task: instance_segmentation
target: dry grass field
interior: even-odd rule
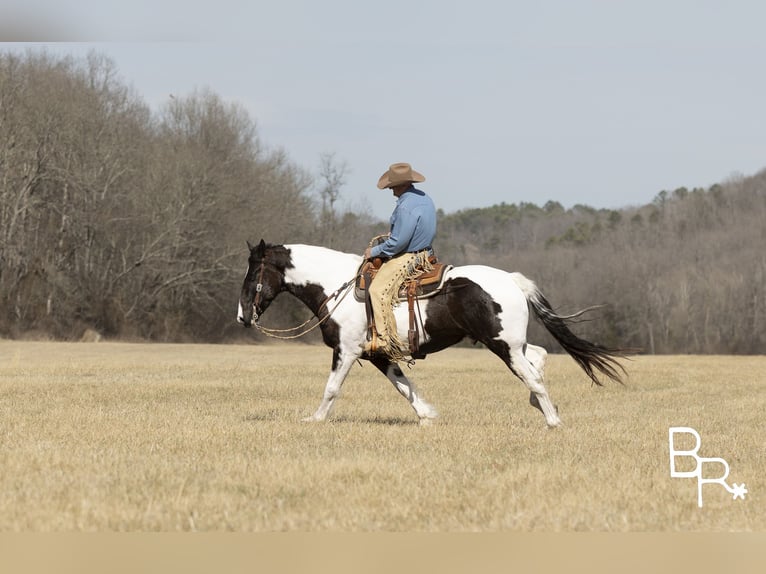
[[[766,357],[639,357],[627,364],[630,376],[626,385],[593,386],[568,356],[550,356],[547,370],[548,386],[565,424],[561,429],[547,430],[542,414],[528,405],[528,393],[491,353],[477,349],[452,349],[417,363],[409,374],[441,415],[432,427],[421,428],[406,402],[371,365],[354,366],[329,423],[300,423],[319,403],[330,362],[330,350],[305,344],[228,346],[0,341],[0,531],[303,531],[396,531],[447,532],[530,531],[766,531]],[[725,458],[730,466],[729,483],[747,483],[746,500],[736,500],[718,484],[704,486],[704,508],[697,508],[697,482],[669,476],[668,429],[672,426],[693,426],[703,438],[699,456]]]

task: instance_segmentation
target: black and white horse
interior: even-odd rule
[[[557,315],[535,284],[520,273],[511,273],[487,266],[469,265],[455,267],[447,272],[443,288],[438,294],[420,302],[423,338],[420,349],[423,354],[435,353],[457,343],[467,337],[481,343],[499,357],[530,391],[530,403],[543,412],[548,427],[555,427],[561,424],[557,409],[551,401],[543,380],[547,352],[543,348],[528,343],[526,334],[530,307],[544,326],[595,383],[600,385],[596,371],[618,382],[624,370],[617,359],[626,355],[626,351],[607,348],[579,338],[568,328],[573,319],[584,312],[566,316]],[[305,304],[319,320],[324,342],[333,349],[332,366],[321,403],[316,412],[305,421],[324,421],[329,414],[351,367],[357,359],[367,359],[385,375],[409,402],[423,425],[438,416],[435,409],[421,397],[414,384],[406,377],[397,363],[384,356],[369,356],[363,351],[367,330],[366,308],[352,296],[345,296],[353,286],[353,280],[362,260],[361,256],[303,244],[273,245],[261,241],[259,245],[250,247],[249,262],[240,297],[237,321],[247,327],[258,321],[275,297],[284,291],[292,294]],[[400,338],[407,342],[408,314],[407,305],[399,305],[395,311]]]

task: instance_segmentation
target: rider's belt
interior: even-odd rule
[[[402,252],[397,254],[392,257],[388,257],[380,255],[376,257],[370,258],[373,260],[380,260],[380,264],[385,263],[393,259],[401,256],[405,254],[409,254],[420,253],[424,251],[428,251],[432,254],[432,248],[433,247],[429,246],[415,251],[410,251]]]

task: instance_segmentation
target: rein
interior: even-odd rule
[[[315,314],[298,326],[286,329],[272,329],[261,326],[257,322],[257,315],[255,312],[254,326],[262,333],[270,337],[283,340],[289,340],[298,338],[309,333],[321,325],[331,316],[351,290],[358,276],[357,274],[352,279],[346,282],[324,299]],[[321,312],[333,298],[337,300],[337,304],[322,318],[315,324],[299,333],[292,335],[283,335],[283,333],[289,333],[301,329],[310,323],[313,319],[318,317]],[[259,282],[256,286],[256,302],[263,285]],[[263,273],[263,263],[262,261],[259,281]],[[254,309],[256,304],[254,300]]]

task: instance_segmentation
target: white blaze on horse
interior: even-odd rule
[[[595,383],[601,385],[596,372],[619,382],[624,371],[617,359],[625,357],[628,351],[609,348],[589,342],[575,335],[568,326],[585,311],[566,316],[558,315],[534,283],[519,273],[511,273],[487,266],[470,265],[450,268],[446,273],[442,289],[436,294],[419,302],[422,338],[420,356],[437,352],[468,338],[481,343],[496,355],[529,388],[531,404],[542,412],[549,427],[561,425],[557,410],[550,398],[543,381],[547,351],[527,342],[527,328],[530,308],[549,332]],[[304,303],[319,320],[324,343],[333,349],[332,366],[321,403],[316,412],[305,421],[323,421],[329,415],[349,370],[357,359],[367,359],[385,375],[409,402],[423,425],[437,417],[436,410],[422,398],[414,384],[406,377],[397,363],[384,355],[368,355],[363,349],[367,336],[368,325],[364,303],[348,295],[362,261],[359,255],[343,253],[322,247],[298,244],[272,245],[261,240],[260,245],[250,247],[249,264],[240,296],[237,321],[247,327],[256,323],[276,296],[286,291]],[[394,310],[400,338],[407,342],[408,318],[407,304],[400,305]]]

